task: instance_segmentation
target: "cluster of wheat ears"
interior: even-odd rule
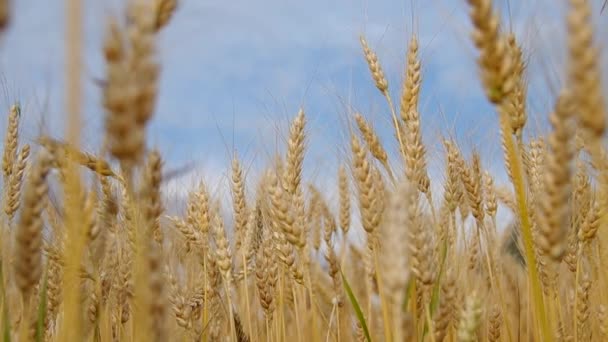
[[[497,186],[476,152],[466,159],[455,141],[445,138],[445,174],[442,192],[433,196],[422,138],[418,105],[421,76],[417,37],[410,38],[399,105],[394,104],[379,59],[363,37],[359,40],[375,86],[386,99],[400,153],[391,161],[373,126],[361,114],[352,115],[349,154],[337,169],[336,204],[327,203],[324,192],[302,179],[306,141],[306,115],[301,109],[291,123],[285,152],[253,184],[237,156],[230,167],[231,218],[226,220],[220,201],[203,181],[189,194],[184,217],[167,216],[162,192],[163,166],[161,154],[146,147],[146,126],[153,114],[158,93],[159,65],[156,54],[157,33],[170,22],[177,0],[130,0],[125,16],[109,19],[103,47],[106,66],[103,99],[106,115],[104,144],[99,154],[84,153],[77,146],[79,135],[79,0],[68,1],[67,139],[38,138],[35,148],[19,143],[20,105],[10,107],[2,158],[2,215],[0,237],[0,330],[3,341],[221,341],[477,341],[608,341],[607,245],[608,157],[602,142],[606,125],[606,111],[591,19],[590,0],[569,0],[567,23],[568,57],[565,85],[549,117],[551,128],[547,136],[523,140],[526,119],[526,56],[515,36],[503,30],[491,0],[468,0],[481,83],[496,112],[510,186]],[[496,229],[498,206],[513,213],[514,224]],[[0,1],[0,27],[10,26],[9,1]],[[355,229],[362,229],[364,245],[349,240]],[[59,188],[60,198],[48,199],[48,187]]]

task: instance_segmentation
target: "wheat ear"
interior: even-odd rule
[[[46,204],[44,200],[48,190],[48,186],[46,182],[46,177],[50,169],[51,157],[44,149],[37,156],[35,164],[29,173],[23,194],[23,203],[19,221],[16,232],[15,279],[17,285],[24,299],[24,303],[28,303],[35,287],[39,281],[42,274],[42,238],[43,220],[42,213]]]

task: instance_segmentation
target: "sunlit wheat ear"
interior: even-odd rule
[[[515,85],[513,77],[513,62],[505,37],[501,34],[499,16],[493,12],[492,0],[467,0],[470,6],[470,17],[473,23],[474,28],[473,35],[473,40],[479,51],[479,56],[477,61],[483,86],[490,101],[495,104],[499,104],[512,92]]]
[[[186,243],[191,247],[195,248],[199,252],[203,252],[203,239],[206,239],[206,237],[199,233],[193,226],[189,224],[185,221],[178,217],[172,216],[168,216],[167,218],[173,225],[183,236],[186,240]]]
[[[480,252],[481,254],[480,248],[481,248],[479,239],[477,237],[475,233],[470,236],[468,247],[466,251],[468,255],[468,263],[467,265],[469,270],[472,271],[471,274],[478,270],[480,259]]]
[[[38,140],[41,146],[44,146],[47,150],[59,152],[66,155],[74,161],[103,177],[110,176],[116,178],[119,176],[114,173],[109,163],[105,160],[92,154],[82,151],[77,148],[66,143],[46,136],[41,136]]]
[[[599,64],[599,51],[594,41],[594,32],[592,22],[592,9],[591,2],[586,0],[569,0],[570,7],[568,17],[568,43],[569,47],[568,76],[569,85],[573,92],[573,102],[577,110],[579,124],[587,134],[593,143],[597,142],[604,134],[606,127],[606,111],[604,94],[601,82],[601,72]]]
[[[351,196],[348,177],[345,166],[344,165],[340,165],[338,173],[339,191],[339,199],[340,203],[339,220],[340,227],[345,237],[350,228],[351,222]]]
[[[247,225],[243,234],[241,246],[240,250],[235,251],[234,259],[238,266],[235,266],[237,276],[234,278],[238,281],[245,278],[245,271],[250,273],[253,267],[253,260],[259,247],[261,237],[259,235],[259,229],[263,227],[256,222],[256,209],[254,208],[250,212],[247,221]]]
[[[135,252],[137,249],[137,241],[136,225],[135,225],[137,210],[135,206],[136,201],[134,199],[128,188],[127,190],[126,184],[121,184],[120,193],[120,209],[122,213],[122,223],[124,226],[124,231],[126,232],[128,247],[129,252]]]
[[[412,272],[420,283],[428,287],[432,286],[437,275],[437,267],[435,255],[435,249],[432,229],[422,217],[420,207],[418,194],[416,194],[408,200],[407,216],[409,240],[410,266]]]
[[[260,304],[267,320],[271,319],[275,308],[274,298],[278,277],[278,273],[277,264],[272,251],[274,247],[271,240],[270,232],[267,230],[263,232],[262,244],[258,251],[256,259],[256,283],[258,290]]]
[[[23,177],[30,152],[30,147],[26,143],[22,148],[18,156],[7,187],[7,192],[5,196],[4,210],[9,220],[11,222],[20,204],[21,189]]]
[[[583,243],[590,244],[597,235],[601,222],[601,213],[602,211],[600,201],[596,199],[593,205],[590,209],[578,232],[578,240]]]
[[[457,170],[458,180],[458,186],[460,189],[460,201],[458,205],[459,211],[461,216],[463,220],[467,218],[471,212],[470,202],[468,199],[468,195],[464,183],[462,179],[467,171],[466,172],[467,167],[466,163],[459,148],[451,143],[445,147],[448,148],[448,163],[452,160],[454,164],[455,170]]]
[[[454,214],[464,196],[462,186],[460,179],[458,160],[460,158],[458,150],[451,141],[445,140],[444,144],[446,151],[446,171],[447,175],[445,184],[444,185],[444,198],[451,213]]]
[[[249,215],[246,201],[245,186],[245,181],[241,165],[235,155],[232,162],[231,181],[232,198],[233,200],[234,222],[235,250],[236,251],[240,250],[247,228],[247,222]]]
[[[255,207],[253,209],[250,215],[249,221],[249,225],[252,226],[248,229],[250,232],[250,237],[247,239],[248,243],[247,255],[246,253],[248,264],[257,255],[257,251],[260,249],[262,241],[264,226],[265,228],[265,223],[261,206],[261,204],[256,201]]]
[[[578,340],[582,341],[589,340],[589,333],[588,328],[589,324],[590,308],[589,309],[590,303],[590,290],[592,283],[587,273],[581,274],[581,279],[577,285],[577,297],[575,311],[576,309],[576,336]]]
[[[462,170],[461,178],[466,194],[467,199],[473,215],[478,222],[483,222],[484,215],[481,183],[480,158],[478,153],[474,153],[470,167],[464,167]]]
[[[367,158],[366,153],[358,139],[354,136],[351,137],[352,159],[355,179],[358,191],[359,205],[363,227],[367,233],[373,233],[380,224],[381,216],[380,200],[379,198],[380,194],[374,183],[372,168]]]
[[[47,281],[47,307],[45,327],[45,335],[49,335],[55,330],[54,328],[55,320],[59,312],[59,308],[62,300],[62,295],[63,287],[62,285],[63,267],[61,263],[62,259],[58,252],[54,252],[52,258],[48,252],[47,270],[48,274]]]
[[[568,236],[566,251],[565,252],[562,260],[566,265],[569,271],[574,274],[576,271],[578,262],[580,239],[575,228],[571,228],[571,230]]]
[[[283,177],[284,186],[289,194],[293,196],[301,185],[302,170],[303,166],[305,145],[305,130],[306,118],[303,110],[300,110],[291,125],[288,143],[286,163],[285,173]]]
[[[573,217],[571,221],[573,227],[575,227],[584,221],[592,205],[592,191],[591,182],[585,162],[581,157],[577,158],[576,157],[575,168],[575,174],[573,178],[573,185],[572,204],[571,208]],[[575,148],[574,156],[579,155]]]
[[[21,109],[19,104],[11,106],[8,118],[8,123],[6,135],[5,134],[2,162],[2,167],[4,180],[4,184],[8,184],[13,170],[13,166],[17,158],[17,154],[19,129],[19,122],[21,114]]]
[[[507,111],[509,115],[513,134],[521,141],[523,129],[527,121],[526,102],[526,95],[527,88],[525,76],[526,65],[524,61],[523,52],[521,47],[516,40],[515,35],[511,33],[507,38],[508,49],[513,61],[513,90],[508,97]]]
[[[343,295],[343,288],[341,275],[339,274],[340,270],[340,267],[337,255],[336,254],[333,245],[330,240],[325,240],[328,242],[326,251],[325,252],[325,259],[328,265],[328,273],[332,281],[332,288],[334,296],[332,303],[340,307],[344,306]]]
[[[15,281],[26,303],[30,300],[34,288],[38,283],[42,274],[42,239],[43,219],[42,215],[45,205],[45,200],[48,190],[46,179],[51,163],[51,157],[44,149],[37,155],[36,162],[29,172],[23,193],[23,198],[22,207],[15,237],[16,238],[15,261]]]
[[[191,310],[188,310],[185,295],[183,287],[173,275],[169,267],[166,267],[164,271],[168,284],[169,291],[168,292],[168,300],[171,305],[171,308],[177,324],[179,326],[187,329],[191,328],[192,324],[190,320],[191,316]]]
[[[416,36],[412,36],[409,44],[407,56],[407,62],[405,80],[404,78],[400,107],[400,113],[402,120],[407,121],[411,112],[417,110],[419,95],[422,80],[421,77],[421,62],[418,56],[418,41]]]
[[[270,213],[273,220],[276,224],[278,229],[284,234],[287,241],[294,246],[302,247],[305,242],[302,236],[303,232],[300,225],[296,224],[296,219],[294,215],[293,208],[289,195],[283,189],[283,187],[278,178],[274,173],[270,172],[268,176],[267,190],[270,197]]]
[[[201,182],[193,195],[194,197],[192,204],[188,209],[188,223],[203,235],[203,241],[205,241],[211,226],[211,220],[209,196],[206,184]]]
[[[403,152],[405,159],[405,169],[406,177],[418,187],[419,191],[429,196],[430,192],[430,181],[427,170],[426,159],[426,149],[422,141],[419,115],[416,109],[412,109],[406,118],[405,125],[400,126],[404,137],[405,143],[403,150]]]
[[[412,35],[407,57],[407,68],[401,97],[400,112],[401,118],[406,126],[400,128],[402,134],[405,138],[403,149],[406,163],[406,176],[413,182],[417,184],[419,191],[426,194],[430,201],[432,202],[430,194],[430,181],[426,167],[426,149],[422,141],[420,118],[418,107],[418,101],[421,84],[421,65],[418,55],[418,42],[416,37]]]
[[[366,121],[364,117],[360,114],[356,112],[355,117],[356,122],[362,137],[366,144],[371,155],[375,158],[388,170],[388,155],[375,131],[369,122]]]
[[[294,279],[299,283],[303,283],[303,276],[296,260],[295,247],[301,247],[294,244],[288,239],[288,235],[284,229],[286,227],[284,223],[281,223],[276,217],[272,219],[272,238],[274,243],[278,258],[289,271]],[[293,242],[303,243],[303,239],[299,238]],[[273,212],[271,216],[275,215]],[[280,227],[283,226],[283,229]]]
[[[550,118],[553,129],[549,139],[549,147],[551,152],[547,154],[546,169],[544,173],[544,195],[540,198],[539,235],[538,243],[541,250],[555,260],[561,260],[566,248],[570,216],[568,203],[572,194],[571,177],[571,169],[573,154],[571,139],[573,133],[569,119],[572,115],[573,108],[569,94],[563,93],[558,100],[555,111]]]
[[[232,283],[232,253],[227,239],[223,220],[221,216],[220,208],[219,207],[214,210],[212,222],[212,230],[214,242],[216,246],[215,255],[216,253],[216,261],[219,269],[225,282],[227,287],[230,287]]]
[[[178,6],[178,0],[154,0],[155,4],[155,18],[154,27],[156,31],[158,31],[165,27],[169,22]]]
[[[388,83],[378,59],[377,55],[371,50],[367,42],[363,36],[360,37],[360,42],[363,49],[364,55],[373,79],[377,88],[378,88],[381,93],[385,94],[388,90]]]
[[[545,160],[547,155],[545,137],[538,137],[531,140],[528,146],[524,145],[521,145],[522,156],[524,167],[527,177],[528,186],[530,187],[530,204],[533,208],[536,206],[539,195],[542,191],[544,171],[545,171]],[[533,210],[530,216],[534,216],[536,214]]]
[[[498,204],[494,184],[494,180],[491,174],[487,170],[483,174],[483,194],[485,201],[485,207],[486,213],[490,218],[495,218],[498,208]]]
[[[310,197],[309,206],[308,217],[310,221],[311,239],[312,244],[313,248],[317,251],[320,249],[322,240],[322,233],[321,229],[322,223],[322,215],[318,197],[316,192],[313,192]]]
[[[296,189],[296,192],[293,197],[293,213],[295,222],[295,231],[299,232],[299,236],[300,240],[297,246],[302,253],[306,248],[308,240],[309,234],[306,218],[306,200],[305,195],[303,189],[300,187]]]

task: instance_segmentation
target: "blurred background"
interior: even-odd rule
[[[372,121],[390,152],[397,157],[387,104],[374,86],[361,51],[358,37],[363,34],[379,57],[388,79],[393,98],[399,98],[408,42],[412,34],[418,35],[423,69],[423,82],[420,105],[424,139],[426,143],[432,179],[442,180],[443,153],[440,143],[443,136],[453,136],[466,152],[477,148],[482,154],[484,167],[491,170],[499,184],[505,182],[496,114],[483,95],[477,76],[476,53],[470,38],[471,31],[466,0],[382,1],[357,0],[311,1],[274,0],[254,1],[181,0],[171,23],[161,34],[158,50],[162,71],[156,114],[148,131],[149,145],[160,148],[168,168],[186,167],[187,172],[169,182],[167,191],[180,196],[202,175],[212,184],[222,184],[235,151],[249,169],[258,171],[271,162],[277,152],[277,146],[283,147],[289,123],[301,106],[307,114],[308,149],[306,157],[306,177],[321,186],[335,183],[336,160],[345,158],[352,113],[359,112]],[[0,64],[0,107],[5,114],[10,104],[18,100],[23,105],[22,136],[31,142],[41,133],[61,138],[64,125],[64,10],[62,1],[34,0],[15,0],[12,25],[1,41]],[[565,1],[545,0],[496,0],[507,30],[515,32],[524,48],[529,70],[528,134],[545,131],[547,117],[561,84],[565,59]],[[125,1],[109,0],[84,0],[85,50],[85,121],[83,129],[83,150],[97,152],[103,133],[103,110],[99,85],[105,74],[101,48],[108,18],[122,14]],[[608,71],[608,13],[599,13],[603,0],[596,0],[594,10],[598,41],[603,51],[603,70]],[[7,122],[2,119],[0,128],[3,133]]]

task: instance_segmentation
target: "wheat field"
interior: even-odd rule
[[[494,111],[508,183],[499,185],[478,152],[465,151],[454,138],[443,138],[444,178],[430,178],[427,148],[423,142],[419,104],[422,75],[419,38],[414,34],[408,39],[403,81],[397,94],[391,93],[380,59],[364,36],[360,36],[361,62],[369,66],[369,78],[386,102],[385,113],[393,128],[392,136],[381,136],[365,113],[350,113],[345,155],[336,163],[334,188],[321,190],[303,171],[310,135],[305,110],[295,109],[282,152],[254,177],[236,153],[229,168],[229,207],[212,190],[218,186],[202,178],[190,193],[180,216],[165,210],[170,204],[161,187],[167,174],[161,153],[149,147],[145,130],[153,118],[159,93],[160,64],[157,57],[157,36],[174,18],[178,0],[129,0],[125,13],[109,18],[102,47],[106,73],[101,90],[105,129],[102,146],[94,153],[81,150],[82,92],[80,83],[81,0],[67,0],[65,137],[37,136],[32,147],[20,139],[21,106],[17,103],[1,110],[8,112],[3,148],[0,238],[0,330],[3,341],[583,341],[608,341],[608,221],[608,158],[604,137],[606,129],[606,89],[602,88],[599,37],[594,32],[591,0],[567,0],[565,80],[552,112],[545,114],[551,126],[546,135],[524,135],[527,121],[527,63],[519,37],[508,31],[491,0],[462,0],[471,17],[479,80]],[[10,30],[12,2],[0,0],[0,30]],[[384,142],[392,138],[399,148],[396,155],[387,152]],[[499,208],[512,214],[509,222],[496,218]],[[365,237],[362,244],[351,238],[356,232]],[[49,196],[51,188],[61,195]]]

